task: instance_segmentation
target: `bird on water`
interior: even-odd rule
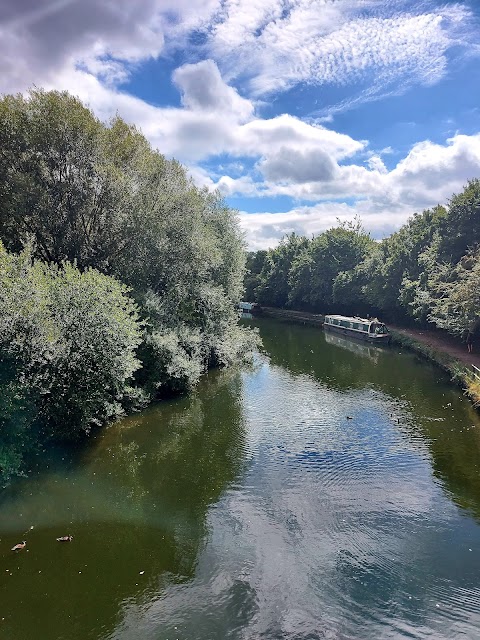
[[[14,551],[19,551],[25,548],[26,546],[26,541],[22,541],[22,542],[15,545],[11,550]]]
[[[68,536],[64,536],[56,538],[57,541],[62,542],[69,542],[73,540],[73,535],[66,535]]]

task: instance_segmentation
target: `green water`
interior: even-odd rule
[[[58,452],[27,478],[18,479],[0,494],[0,636],[2,640],[275,639],[479,638],[480,630],[480,418],[440,371],[397,349],[381,350],[323,334],[317,329],[265,321],[258,321],[265,347],[252,368],[213,372],[204,378],[195,396],[162,404],[106,429],[75,457]],[[9,548],[24,539],[28,545],[16,554]],[[58,543],[55,537],[72,534],[73,542]]]

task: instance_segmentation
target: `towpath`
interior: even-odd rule
[[[392,325],[387,325],[393,330],[406,336],[408,336],[438,351],[444,352],[462,362],[470,368],[473,364],[480,369],[480,344],[478,338],[474,346],[474,352],[469,354],[465,343],[454,337],[439,331],[413,328],[404,328]]]

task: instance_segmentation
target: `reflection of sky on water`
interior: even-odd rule
[[[155,623],[167,622],[173,611],[183,637],[270,639],[360,638],[453,637],[480,625],[478,577],[480,573],[480,534],[478,525],[452,503],[432,473],[429,445],[414,429],[414,418],[404,400],[397,400],[369,387],[350,393],[339,393],[307,373],[292,376],[287,370],[264,361],[255,370],[244,375],[245,418],[248,426],[246,448],[248,468],[208,514],[209,540],[200,555],[195,580],[188,586],[170,591],[150,606],[142,619],[142,637],[154,638]],[[133,638],[138,630],[133,611],[116,639]]]

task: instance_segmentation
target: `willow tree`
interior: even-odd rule
[[[27,96],[6,96],[0,103],[0,237],[8,249],[17,252],[31,242],[33,258],[60,265],[65,261],[75,263],[81,271],[92,267],[121,280],[129,286],[141,308],[145,324],[144,341],[139,353],[152,367],[144,366],[139,381],[155,393],[163,386],[181,389],[192,385],[209,365],[230,362],[247,344],[245,333],[238,328],[235,307],[242,294],[245,259],[243,239],[235,212],[228,208],[219,195],[196,187],[178,162],[167,159],[154,149],[138,130],[117,117],[107,124],[103,123],[77,99],[67,93],[34,90]]]
[[[111,253],[118,246],[122,214],[117,186],[102,148],[104,127],[80,101],[66,93],[34,91],[27,96],[6,96],[0,103],[0,234],[7,249],[18,251],[23,248],[30,238],[34,240],[34,256],[47,262],[76,261],[80,267],[93,266],[105,266]]]

